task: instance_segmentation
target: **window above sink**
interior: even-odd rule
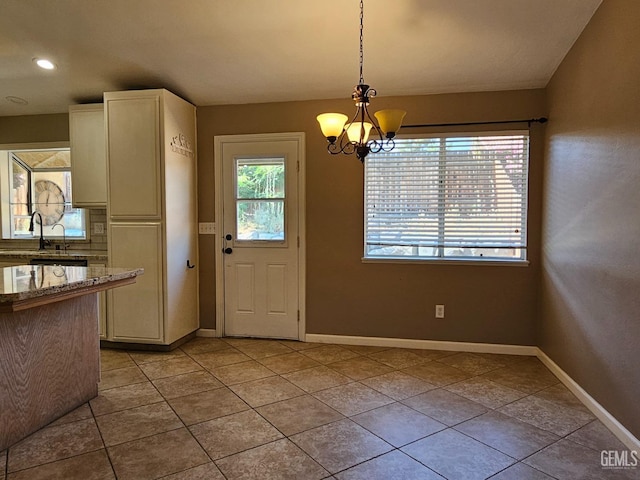
[[[40,237],[40,218],[42,218],[44,238],[62,239],[66,235],[66,239],[87,239],[85,209],[72,208],[72,183],[69,147],[40,145],[38,146],[16,146],[9,148],[0,146],[0,186],[2,221],[2,237],[6,239],[28,239]],[[35,215],[33,232],[29,231],[31,216],[35,211],[41,215]]]

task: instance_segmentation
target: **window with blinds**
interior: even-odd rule
[[[365,162],[365,258],[460,259],[518,261],[526,259],[529,138],[527,130],[477,134],[450,134],[420,138],[398,138],[393,152],[370,154]]]

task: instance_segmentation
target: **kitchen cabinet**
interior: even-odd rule
[[[135,291],[129,289],[116,292],[112,296],[109,307],[110,326],[112,331],[111,339],[118,341],[163,343],[164,337],[163,321],[164,311],[162,235],[162,223],[138,223],[112,222],[110,226],[110,242],[113,246],[110,261],[112,265],[136,265],[144,267],[145,271]]]
[[[142,94],[141,99],[127,95],[123,98],[119,95],[104,94],[107,107],[108,126],[109,184],[109,214],[111,218],[118,221],[131,219],[146,220],[160,220],[162,213],[162,184],[161,180],[162,158],[162,142],[160,114],[160,96],[153,94]]]
[[[69,106],[69,128],[70,140],[71,174],[73,185],[73,192],[72,203],[73,207],[88,208],[105,208],[107,201],[107,177],[103,104],[89,104]]]
[[[198,329],[198,312],[197,243],[197,215],[195,143],[196,127],[195,107],[165,89],[104,93],[108,170],[108,201],[107,205],[109,261],[112,266],[143,267],[145,272],[134,286],[107,292],[107,340],[115,342],[171,345]]]

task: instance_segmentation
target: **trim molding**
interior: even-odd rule
[[[570,391],[630,450],[640,451],[640,441],[600,404],[592,397],[574,380],[544,352],[538,348],[537,356],[541,361]]]
[[[449,351],[461,351],[479,353],[492,353],[517,355],[536,356],[538,351],[537,347],[531,346],[495,344],[460,342],[426,340],[393,338],[377,337],[349,336],[336,335],[311,334],[307,333],[305,342],[361,345],[390,347],[399,348],[404,348],[425,349]]]
[[[215,246],[216,324],[217,337],[225,337],[225,306],[224,283],[224,262],[222,252],[224,248],[224,217],[223,213],[224,197],[223,160],[223,148],[225,144],[244,143],[253,143],[281,141],[297,141],[298,151],[297,179],[298,185],[298,230],[297,234],[299,243],[298,248],[298,309],[299,313],[298,326],[298,339],[304,341],[306,329],[306,134],[302,132],[282,132],[284,133],[221,135],[213,136],[214,146],[214,168],[215,200],[214,212],[217,232],[215,240]]]
[[[536,356],[614,435],[630,450],[640,451],[640,441],[588,393],[545,353],[539,347],[531,346],[442,341],[394,338],[313,334],[306,333],[306,342],[352,345],[382,346],[384,347],[426,349],[448,351],[460,351],[478,353],[487,353]]]
[[[216,337],[216,330],[214,329],[209,329],[201,328],[196,331],[196,336],[199,337]]]

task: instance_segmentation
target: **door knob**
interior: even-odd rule
[[[231,234],[226,234],[225,239],[228,241],[232,240],[232,238],[233,238]]]
[[[223,252],[226,254],[231,254],[233,250],[232,248],[228,247],[223,250]]]

